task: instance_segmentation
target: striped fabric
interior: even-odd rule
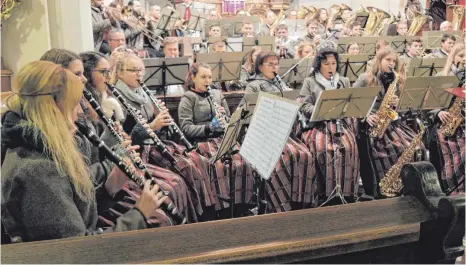
[[[358,149],[354,133],[354,127],[351,122],[342,121],[342,126],[343,136],[335,136],[337,130],[335,122],[322,122],[318,124],[311,130],[305,132],[302,136],[303,141],[310,150],[310,152],[316,155],[316,169],[315,176],[313,180],[313,188],[314,198],[313,205],[316,206],[330,196],[336,185],[336,172],[340,174],[340,183],[343,195],[349,198],[356,198],[359,185],[358,181],[359,175],[359,156]],[[335,157],[335,151],[340,145],[340,155]]]
[[[370,163],[370,165],[365,166],[361,173],[363,181],[372,182],[372,184],[364,183],[365,190],[367,194],[380,197],[380,190],[378,184],[382,178],[384,178],[390,168],[397,163],[398,159],[403,153],[417,134],[407,125],[401,121],[397,121],[390,124],[382,138],[378,139],[371,138],[364,134],[363,139],[366,148],[365,153],[361,155],[361,159]],[[422,156],[415,161],[422,161],[426,156],[426,149],[423,143],[416,148],[422,150]],[[360,147],[362,151],[364,147]],[[420,152],[416,152],[417,155]]]
[[[465,135],[464,124],[456,130],[455,134],[449,137],[444,137],[446,136],[437,130],[435,139],[430,143],[431,161],[437,169],[440,182],[443,190],[446,191],[455,189],[459,182],[464,179],[465,175]],[[453,194],[465,191],[464,183],[458,187]]]

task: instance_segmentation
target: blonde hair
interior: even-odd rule
[[[301,42],[298,46],[296,52],[296,54],[298,58],[302,58],[303,56],[302,57],[302,53],[304,49],[304,48],[308,46],[312,48],[313,54],[314,56],[315,54],[315,45],[311,43],[307,42]]]
[[[386,57],[392,54],[394,54],[396,57],[395,71],[399,71],[400,67],[400,62],[398,53],[391,48],[389,47],[385,47],[376,54],[374,63],[373,63],[372,67],[368,69],[368,82],[369,86],[376,86],[377,84],[377,80],[379,73],[381,70],[381,61]],[[399,77],[399,81],[400,87],[403,87],[406,78],[404,74],[400,74]]]
[[[52,158],[59,174],[69,177],[79,197],[87,202],[95,200],[93,183],[87,166],[79,150],[74,135],[70,132],[75,128],[71,118],[82,96],[84,85],[78,77],[61,66],[49,61],[36,61],[23,66],[15,77],[13,90],[15,94],[6,100],[8,109],[21,114],[26,118],[20,125],[32,132],[35,144],[42,144],[44,148],[44,153]]]
[[[454,64],[454,59],[458,53],[465,50],[465,45],[461,43],[457,44],[455,44],[447,58],[443,71],[443,75],[445,76],[449,76],[451,72],[452,64]]]
[[[119,73],[125,71],[126,67],[127,64],[129,60],[142,60],[132,52],[125,51],[127,52],[120,52],[113,54],[112,52],[112,59],[110,63],[110,67],[112,70],[112,75],[110,79],[110,84],[115,85],[119,79]]]

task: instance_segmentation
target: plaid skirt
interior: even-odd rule
[[[369,161],[361,169],[361,176],[364,188],[366,193],[373,196],[379,197],[380,191],[378,184],[382,178],[383,179],[390,168],[398,162],[398,159],[409,146],[412,141],[417,134],[413,129],[401,121],[397,121],[390,124],[382,138],[376,139],[369,137],[366,132],[361,132],[361,144],[360,148],[362,161]],[[417,148],[418,150],[413,158],[420,154],[421,156],[411,161],[422,161],[426,156],[427,150],[422,142]]]
[[[430,156],[432,164],[436,167],[442,189],[445,192],[457,188],[453,194],[460,192],[464,192],[465,188],[464,183],[458,186],[458,185],[465,177],[465,134],[464,125],[461,125],[456,131],[454,135],[447,137],[435,128],[432,130],[435,130],[429,148],[431,152]]]
[[[335,122],[321,122],[316,124],[314,128],[302,134],[302,139],[312,154],[315,154],[317,168],[313,181],[313,194],[314,192],[313,205],[316,206],[331,194],[336,186],[338,173],[343,194],[346,197],[353,198],[357,197],[359,184],[358,180],[359,176],[359,154],[353,126],[351,121],[342,121],[342,128],[343,136],[336,136],[337,127]],[[334,150],[340,150],[336,155]]]

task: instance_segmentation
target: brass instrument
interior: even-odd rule
[[[353,13],[347,21],[345,21],[344,26],[344,28],[349,28],[350,24],[354,22],[356,19],[358,14],[360,13],[367,12],[367,9],[363,6],[361,4],[361,7]]]
[[[375,115],[377,116],[378,120],[377,124],[371,128],[370,133],[370,137],[375,138],[381,138],[392,121],[398,119],[398,113],[391,108],[391,103],[392,99],[396,96],[395,94],[397,91],[397,87],[399,80],[399,74],[394,71],[395,75],[395,80],[390,84],[378,110]]]
[[[283,10],[284,9],[281,9],[279,14],[280,15],[276,16],[274,23],[270,26],[270,36],[274,36],[275,35],[275,31],[276,27],[286,19],[286,16]]]
[[[316,8],[312,6],[308,7],[304,6],[302,6],[297,15],[298,19],[303,19],[307,20],[312,18],[315,14],[317,12],[317,8]]]
[[[369,13],[370,13],[367,21],[366,26],[364,31],[366,36],[374,36],[379,35],[383,28],[386,23],[392,20],[392,15],[391,15],[384,11],[380,9],[373,7],[368,7]]]
[[[342,12],[343,11],[341,6],[336,4],[333,4],[329,9],[329,14],[326,27],[326,31],[331,27],[335,20]]]
[[[458,97],[457,96],[453,104],[448,110],[448,111],[452,116],[453,117],[452,121],[447,123],[443,124],[439,127],[439,131],[448,137],[454,134],[459,126],[461,125],[464,120],[462,113],[464,101],[462,98]]]
[[[408,14],[409,12],[412,18],[412,22],[411,25],[408,30],[407,35],[410,36],[415,36],[422,28],[427,21],[427,16],[413,9],[408,9]]]
[[[450,5],[449,8],[452,8],[453,17],[452,22],[453,26],[453,30],[460,30],[461,26],[461,23],[464,23],[463,18],[464,20],[465,7],[462,5]]]
[[[425,127],[423,123],[418,119],[416,119],[420,129],[419,133],[413,139],[408,147],[399,158],[397,162],[390,168],[383,179],[379,183],[381,193],[388,197],[394,197],[400,194],[401,189],[402,191],[403,186],[400,174],[402,166],[410,162],[415,152],[418,145],[422,143],[422,139],[425,131]]]

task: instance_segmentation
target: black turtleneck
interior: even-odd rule
[[[390,85],[395,79],[395,74],[393,72],[385,73],[387,72],[383,72],[379,74],[379,77],[383,85],[385,91],[387,91],[387,90]]]

